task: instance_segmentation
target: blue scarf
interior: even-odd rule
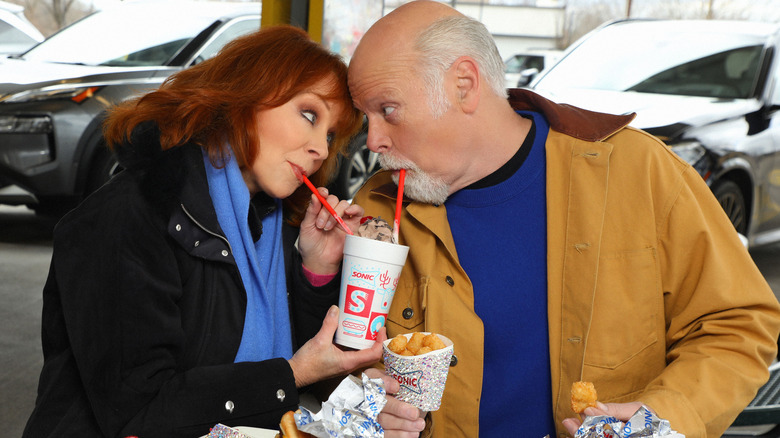
[[[262,220],[262,234],[258,242],[253,241],[248,222],[250,199],[249,192],[236,161],[229,157],[223,169],[215,168],[204,153],[204,160],[210,193],[219,223],[230,245],[246,291],[247,305],[242,339],[234,362],[260,361],[278,357],[289,359],[292,355],[292,345],[282,240],[282,210],[280,201],[276,199],[277,209]]]

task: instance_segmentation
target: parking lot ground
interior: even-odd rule
[[[51,256],[51,238],[54,221],[38,218],[29,210],[23,207],[5,207],[0,207],[0,300],[3,304],[0,308],[0,422],[3,426],[3,436],[20,437],[25,423],[34,405],[38,376],[42,363],[40,332],[40,323],[42,304],[41,292],[44,284]]]

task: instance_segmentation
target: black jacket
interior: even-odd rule
[[[257,363],[233,363],[242,335],[247,297],[238,270],[218,221],[209,195],[201,148],[190,144],[161,152],[157,128],[147,123],[136,129],[131,142],[118,149],[119,162],[127,168],[62,219],[55,229],[53,258],[44,293],[42,338],[44,359],[36,404],[23,437],[194,437],[205,435],[215,423],[276,428],[283,412],[296,409],[299,401],[291,368],[282,357]],[[338,301],[338,278],[318,289],[310,285],[301,272],[301,259],[293,246],[298,230],[284,225],[285,257],[294,341],[300,345],[316,333],[329,306]],[[250,225],[259,232],[259,218],[250,212]]]

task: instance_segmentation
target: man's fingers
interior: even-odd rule
[[[386,431],[399,431],[414,432],[418,433],[424,430],[425,426],[425,420],[421,418],[418,418],[414,420],[410,420],[398,417],[388,414],[383,410],[377,418],[378,421]],[[415,434],[410,436],[416,436]]]
[[[562,421],[562,423],[570,435],[573,436],[575,435],[577,430],[581,424],[579,421],[574,418],[567,418]]]
[[[421,411],[414,406],[398,400],[394,397],[388,395],[387,402],[382,412],[407,420],[412,421],[421,418]]]

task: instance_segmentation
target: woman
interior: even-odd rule
[[[338,275],[345,234],[296,176],[310,173],[315,184],[324,184],[339,152],[362,123],[347,90],[345,64],[297,29],[284,26],[265,29],[229,43],[218,56],[172,76],[159,90],[112,109],[105,124],[105,137],[126,169],[61,220],[55,233],[52,264],[44,293],[43,330],[44,363],[35,408],[25,430],[24,437],[202,436],[216,423],[276,428],[282,413],[298,408],[298,388],[376,362],[381,355],[380,341],[367,351],[343,352],[331,343],[337,324]],[[356,229],[363,211],[319,189],[351,228]]]

